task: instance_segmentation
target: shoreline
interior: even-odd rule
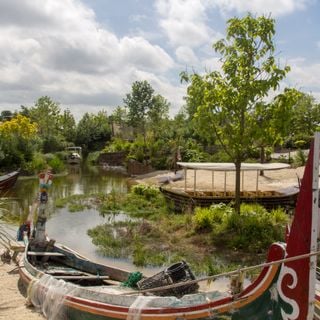
[[[0,261],[0,277],[1,281],[0,300],[0,319],[3,320],[11,319],[18,320],[42,320],[46,318],[34,307],[28,307],[26,304],[26,299],[27,295],[26,291],[21,284],[20,280],[19,273],[16,263],[12,261],[9,263],[5,263],[2,261]],[[5,251],[4,247],[0,244],[0,255]]]

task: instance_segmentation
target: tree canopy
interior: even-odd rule
[[[221,56],[221,71],[214,71],[201,75],[195,73],[191,75],[181,74],[191,82],[187,90],[187,102],[196,108],[195,116],[199,130],[202,134],[212,139],[216,139],[235,164],[236,168],[236,207],[239,211],[240,201],[240,172],[241,162],[247,158],[251,147],[255,141],[258,124],[257,117],[257,106],[268,95],[270,91],[278,88],[279,83],[290,69],[287,65],[282,69],[276,62],[274,54],[275,49],[273,39],[275,33],[274,20],[263,16],[256,18],[249,14],[243,18],[232,18],[227,23],[227,29],[226,38],[215,43],[213,47]]]

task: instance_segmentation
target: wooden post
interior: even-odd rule
[[[244,171],[242,171],[242,185],[241,188],[243,192],[244,190]]]
[[[226,197],[226,185],[227,175],[227,171],[225,171],[224,174],[224,194]]]
[[[196,192],[196,181],[197,169],[194,169],[194,196]]]
[[[184,167],[184,173],[185,181],[184,190],[186,193],[187,187],[187,169],[188,168]]]
[[[257,170],[256,184],[256,193],[258,196],[258,184],[259,174],[259,170]]]
[[[212,171],[212,192],[214,192],[214,171]]]

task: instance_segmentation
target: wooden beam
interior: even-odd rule
[[[80,276],[68,275],[65,275],[61,276],[54,276],[54,278],[64,280],[100,280],[108,280],[109,278],[109,276],[85,276],[87,275]]]
[[[33,256],[66,256],[62,253],[56,252],[38,252],[28,251],[27,254]]]

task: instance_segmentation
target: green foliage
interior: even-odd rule
[[[286,213],[281,209],[272,210],[270,213],[263,207],[259,205],[247,204],[241,204],[240,211],[240,215],[236,213],[231,207],[223,204],[214,205],[209,208],[197,208],[193,220],[194,229],[198,232],[203,231],[211,232],[215,243],[222,243],[230,248],[240,249],[244,249],[250,252],[260,252],[273,242],[283,240],[284,236],[285,224],[289,221]]]
[[[217,226],[221,225],[227,218],[232,212],[232,208],[228,205],[223,204],[221,203],[222,204],[213,205],[209,208],[199,208],[199,207],[195,209],[195,213],[193,217],[193,222],[194,228],[198,231],[203,230],[207,230],[211,231],[212,230]]]
[[[112,138],[111,142],[101,151],[104,152],[118,152],[120,151],[129,152],[131,147],[131,142],[118,138],[114,137],[116,138]]]
[[[57,156],[55,154],[52,158],[47,161],[47,162],[49,166],[52,170],[53,173],[60,173],[64,171],[65,169],[65,163]]]
[[[307,157],[304,151],[300,149],[298,149],[294,157],[293,162],[293,163],[295,167],[303,166],[305,165],[307,161]]]
[[[134,185],[131,190],[131,194],[132,193],[136,195],[139,195],[143,197],[148,200],[156,199],[161,194],[158,187],[155,187],[142,184],[137,184],[139,185]]]
[[[83,147],[84,153],[101,150],[105,146],[106,142],[110,140],[111,136],[111,130],[106,112],[100,111],[97,115],[93,114],[85,113],[81,120],[79,122],[77,127],[76,136],[76,144]]]
[[[32,160],[28,162],[24,165],[24,172],[31,175],[36,174],[43,170],[47,168],[47,162],[44,155],[40,153],[36,152],[37,153],[34,153]]]
[[[286,66],[282,70],[278,65],[274,56],[274,49],[273,39],[275,32],[273,19],[262,17],[255,18],[249,14],[242,18],[233,18],[228,21],[227,33],[226,38],[216,42],[213,46],[216,52],[221,53],[222,71],[214,71],[204,75],[194,74],[190,75],[182,74],[183,78],[191,82],[187,90],[187,104],[193,108],[194,119],[198,133],[211,142],[217,141],[236,165],[236,192],[235,207],[239,212],[240,204],[240,165],[246,158],[257,138],[267,136],[267,132],[261,132],[261,126],[257,117],[265,114],[258,112],[258,105],[263,109],[268,105],[262,105],[261,101],[267,96],[270,90],[275,90],[290,68]]]
[[[88,163],[92,164],[96,164],[98,163],[98,159],[100,154],[100,151],[95,151],[97,152],[90,152],[87,157],[86,160]]]
[[[32,123],[27,117],[18,114],[17,116],[0,124],[0,157],[1,167],[11,169],[21,167],[23,170],[27,162],[31,161],[33,153],[36,149],[37,145],[37,139],[36,134],[37,128],[36,124]]]

